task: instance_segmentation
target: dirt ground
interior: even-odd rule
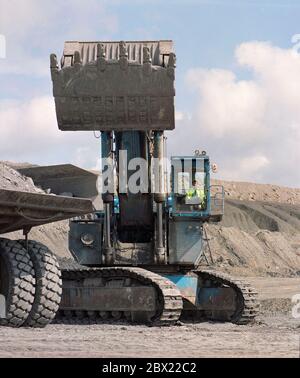
[[[53,325],[44,330],[17,329],[0,329],[0,357],[28,357],[107,358],[167,357],[180,358],[191,357],[195,358],[206,357],[291,357],[295,358],[299,357],[300,321],[293,320],[286,316],[278,316],[276,317],[262,317],[260,323],[252,326],[238,326],[230,324],[212,324],[208,323],[194,324],[186,324],[169,328],[152,328],[141,326],[115,325],[99,325],[87,326]]]
[[[295,294],[300,293],[300,278],[251,278],[250,281],[258,288],[262,305],[262,313],[255,324],[246,326],[217,323],[200,323],[196,324],[184,323],[171,327],[159,327],[133,326],[126,324],[113,325],[109,324],[93,325],[51,325],[44,329],[18,329],[0,328],[0,357],[90,357],[94,358],[141,357],[149,358],[154,357],[243,357],[300,357],[300,319],[293,319],[291,297]],[[274,304],[272,312],[270,304]]]

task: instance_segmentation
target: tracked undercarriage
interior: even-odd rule
[[[66,317],[100,317],[106,320],[110,317],[119,320],[123,318],[133,322],[168,324],[174,324],[179,318],[181,314],[183,306],[181,294],[175,284],[161,276],[155,273],[139,268],[125,268],[111,267],[113,268],[66,270],[63,271],[63,279],[64,283],[61,310]]]
[[[169,279],[164,277],[163,273],[158,274],[141,268],[118,267],[91,269],[75,264],[63,264],[67,265],[62,269],[63,285],[62,300],[56,321],[64,323],[88,323],[125,320],[129,322],[159,325],[174,325],[178,320],[223,321],[228,321],[238,324],[247,324],[253,322],[258,312],[259,306],[257,299],[257,292],[243,279],[235,280],[228,275],[209,270],[197,269],[189,272],[190,277],[198,280],[201,284],[201,289],[197,288],[194,294],[180,289]],[[219,296],[215,294],[219,291]]]

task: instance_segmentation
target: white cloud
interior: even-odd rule
[[[117,16],[110,12],[106,5],[107,1],[88,0],[84,1],[78,0],[51,0],[0,0],[0,33],[6,36],[7,42],[7,59],[0,62],[0,73],[11,74],[21,74],[43,76],[48,74],[49,61],[45,58],[57,49],[57,53],[60,53],[65,40],[90,39],[106,37],[111,37],[118,29],[118,20]],[[99,25],[101,25],[101,29],[99,32]]]
[[[176,111],[175,114],[175,119],[176,121],[180,121],[184,120],[185,116],[185,115],[184,113],[180,111]]]
[[[56,33],[75,33],[76,38],[84,33],[83,37],[91,33],[99,32],[99,30],[94,30],[96,19],[101,28],[101,32],[114,33],[118,28],[118,20],[116,16],[107,10],[107,1],[89,0],[84,1],[80,0],[54,0],[50,1],[30,0],[0,0],[0,25],[4,33],[12,34],[22,39],[26,39],[28,33],[39,31],[43,31],[46,35],[56,31]],[[62,31],[57,29],[58,25],[62,27]],[[44,43],[41,39],[40,44]],[[30,45],[30,40],[27,44]]]
[[[232,133],[235,133],[244,138],[257,137],[260,132],[260,127],[265,108],[265,100],[260,88],[255,82],[249,81],[238,81],[233,73],[229,71],[215,69],[209,70],[199,69],[189,70],[187,78],[189,83],[198,90],[201,96],[201,106],[196,110],[198,121],[202,124],[206,126],[215,137],[221,138]]]
[[[252,156],[247,156],[240,159],[237,159],[231,162],[231,168],[229,169],[224,168],[221,173],[221,175],[224,179],[238,181],[249,181],[249,177],[256,178],[250,180],[255,182],[260,181],[264,181],[264,173],[269,168],[270,162],[265,156],[261,155],[254,155]]]
[[[184,121],[191,120],[192,116],[189,112],[185,112],[177,110],[175,110],[175,121],[179,123],[180,122]]]
[[[75,164],[79,164],[86,168],[94,167],[97,163],[99,156],[99,141],[95,139],[92,132],[63,132],[58,130],[55,112],[54,100],[50,97],[37,97],[28,102],[8,101],[0,101],[0,130],[1,134],[0,145],[1,155],[0,160],[8,160],[22,162],[26,161],[43,165],[65,163],[69,162]]]
[[[219,161],[221,175],[225,173],[226,178],[234,177],[246,180],[272,182],[284,185],[300,186],[300,170],[294,168],[299,165],[300,155],[300,55],[296,55],[291,49],[283,49],[266,42],[247,42],[238,46],[235,53],[238,64],[252,72],[254,78],[247,80],[239,80],[232,71],[219,69],[192,69],[187,74],[187,83],[198,93],[198,100],[190,130],[193,136],[193,144],[196,138],[204,142],[211,152]]]
[[[258,156],[247,157],[242,159],[240,165],[243,171],[246,172],[251,173],[249,174],[256,173],[263,168],[264,168],[270,164],[270,162],[265,156],[261,155],[256,155]]]

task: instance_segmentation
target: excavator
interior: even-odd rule
[[[253,322],[259,311],[257,293],[247,281],[216,271],[202,261],[208,261],[206,254],[208,240],[205,224],[221,222],[224,212],[224,187],[211,184],[211,173],[216,170],[206,152],[200,150],[191,155],[167,157],[166,133],[175,129],[175,81],[176,59],[173,42],[169,40],[160,41],[96,42],[66,41],[60,64],[55,54],[50,55],[50,65],[58,128],[67,132],[92,131],[99,140],[100,174],[69,165],[25,168],[21,173],[32,178],[35,183],[59,196],[40,195],[47,202],[46,215],[41,216],[37,207],[33,213],[34,201],[29,207],[30,214],[25,212],[17,194],[18,208],[12,200],[9,211],[20,216],[20,223],[6,221],[4,231],[23,229],[25,238],[16,242],[3,239],[0,245],[0,266],[7,266],[0,277],[8,276],[9,268],[16,263],[20,249],[28,261],[24,266],[29,272],[30,284],[27,305],[18,322],[12,307],[15,303],[9,293],[15,284],[1,284],[0,293],[5,293],[10,303],[9,320],[3,321],[7,325],[44,326],[53,320],[55,312],[57,322],[82,323],[125,320],[129,322],[156,325],[171,325],[182,319],[225,321],[240,324]],[[47,297],[51,298],[51,281],[43,269],[50,253],[46,247],[28,239],[29,230],[35,225],[70,217],[69,248],[74,260],[62,261],[59,268],[55,262],[54,280],[61,280],[56,291],[55,306],[45,298],[43,287],[48,287]],[[1,262],[1,250],[10,256],[17,243],[16,255]],[[51,207],[51,196],[53,201],[63,201],[61,208],[58,202]],[[44,281],[39,287],[36,282]]]
[[[206,152],[197,151],[193,156],[174,156],[168,161],[166,154],[166,131],[175,130],[175,80],[176,58],[173,41],[168,40],[154,41],[102,42],[66,42],[60,68],[55,54],[51,55],[51,71],[58,126],[61,131],[91,131],[100,133],[101,145],[101,174],[97,185],[102,197],[103,206],[95,211],[90,218],[82,217],[71,220],[69,238],[70,250],[78,265],[70,265],[62,268],[63,286],[59,315],[62,320],[89,319],[115,320],[126,319],[133,322],[173,324],[183,316],[202,319],[229,321],[243,325],[254,320],[258,310],[257,293],[247,282],[204,267],[202,263],[205,247],[205,223],[221,221],[224,210],[224,188],[211,185],[210,176],[213,167]]]

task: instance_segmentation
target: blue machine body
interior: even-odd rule
[[[192,265],[196,266],[201,258],[203,249],[203,224],[216,218],[220,219],[224,211],[224,191],[222,187],[218,187],[218,191],[212,195],[212,189],[217,187],[210,184],[210,160],[208,155],[201,155],[199,156],[191,156],[173,157],[171,161],[172,167],[170,180],[171,184],[171,190],[167,197],[164,208],[164,215],[168,231],[167,233],[168,264],[173,265]],[[92,220],[75,220],[71,221],[70,243],[70,249],[77,260],[79,259],[81,264],[90,266],[97,265],[102,265],[102,246],[101,239],[103,236],[103,231],[99,232],[104,221],[104,211],[97,211]],[[204,194],[204,200],[202,204],[189,204],[186,200],[186,191],[193,186],[192,184],[198,177],[199,186]],[[81,237],[83,233],[97,233],[94,237],[95,241],[92,245],[86,246],[82,244]],[[119,196],[115,195],[112,210],[114,218],[120,217],[120,201]],[[184,178],[186,187],[182,187],[181,183],[178,181],[178,177]],[[102,140],[102,153],[108,140]],[[142,262],[138,265],[148,265],[148,261]]]
[[[208,309],[209,307],[216,308],[216,307],[226,309],[234,308],[235,304],[235,299],[233,291],[231,288],[213,287],[203,287],[202,282],[196,274],[187,273],[189,274],[163,274],[164,277],[171,281],[177,286],[186,302],[186,309],[189,310],[198,309],[200,310],[204,308]]]
[[[196,307],[200,307],[212,298],[218,298],[221,294],[220,289],[203,289],[197,275],[185,272],[190,268],[197,267],[203,255],[204,244],[203,227],[204,223],[213,220],[218,220],[222,217],[224,209],[224,191],[222,187],[218,187],[217,193],[212,193],[212,189],[217,187],[211,186],[210,177],[211,166],[209,156],[205,154],[197,156],[191,156],[173,157],[171,161],[172,170],[170,178],[171,190],[167,197],[164,207],[164,218],[168,229],[167,236],[168,259],[167,266],[178,266],[184,268],[181,273],[160,273],[176,284],[185,298]],[[103,235],[104,211],[97,211],[93,220],[86,221],[72,221],[70,231],[70,250],[81,264],[89,266],[101,266],[103,261],[102,254],[103,247],[101,239]],[[194,182],[203,195],[202,202],[191,202],[187,195]],[[112,209],[113,219],[120,216],[120,201],[119,196],[115,195]],[[88,233],[93,235],[95,242],[89,246],[82,246],[82,233]],[[148,261],[141,259],[138,266],[150,265]],[[102,151],[105,147],[106,139],[102,143]]]

